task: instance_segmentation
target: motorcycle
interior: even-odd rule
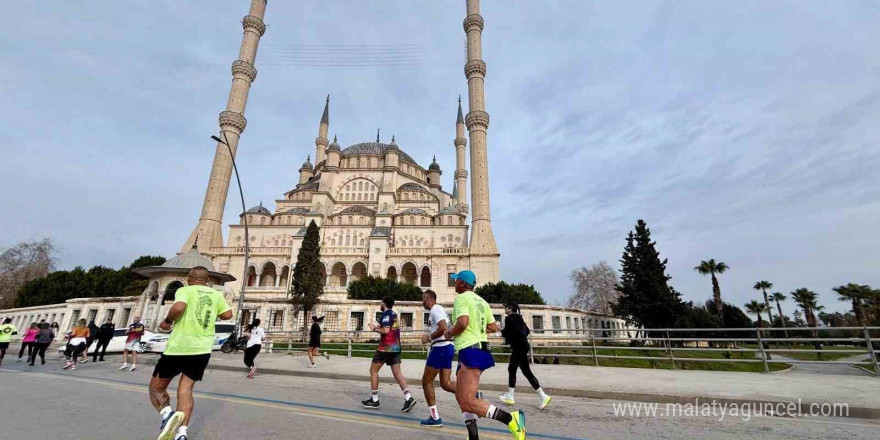
[[[248,336],[241,336],[236,339],[234,333],[228,337],[226,341],[224,341],[220,348],[221,352],[227,354],[233,351],[241,350],[245,350],[248,339]]]

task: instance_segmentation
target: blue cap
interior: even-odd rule
[[[449,276],[454,280],[460,280],[467,284],[471,286],[475,286],[477,281],[476,276],[471,270],[465,270],[458,273],[459,274],[453,274]]]

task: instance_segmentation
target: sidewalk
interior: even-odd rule
[[[811,374],[772,374],[682,370],[678,371],[565,365],[533,365],[532,368],[546,392],[550,395],[666,403],[693,403],[698,398],[700,402],[737,403],[800,403],[805,413],[809,413],[807,407],[811,403],[844,403],[849,405],[849,417],[880,418],[880,378],[872,377]],[[261,353],[256,360],[260,374],[295,375],[368,382],[370,359],[332,356],[329,361],[322,357],[316,359],[317,369],[308,369],[306,356],[302,352],[293,355]],[[507,390],[507,363],[499,363],[496,367],[488,370],[482,375],[481,390],[497,392]],[[241,354],[225,354],[214,352],[208,369],[245,372]],[[425,361],[404,359],[402,370],[411,386],[419,386]],[[532,392],[526,380],[519,374],[517,392],[524,393]],[[386,368],[379,373],[383,382],[393,381],[390,370]]]

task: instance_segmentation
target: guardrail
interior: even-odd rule
[[[880,327],[795,327],[782,328],[614,329],[543,330],[554,335],[549,337],[533,332],[529,337],[531,344],[530,360],[534,363],[536,359],[560,363],[560,359],[577,358],[591,360],[594,366],[600,366],[600,359],[629,359],[670,362],[673,369],[678,369],[688,362],[759,363],[763,365],[763,372],[770,373],[772,364],[808,364],[873,366],[875,376],[880,370]],[[379,334],[366,331],[324,331],[321,338],[328,351],[349,356],[373,353],[376,349],[369,344],[378,344]],[[307,350],[308,333],[300,331],[267,333],[275,349],[290,352]],[[402,354],[427,356],[428,346],[420,343],[422,331],[401,331]],[[500,334],[494,334],[489,336],[495,356],[510,356],[509,346],[503,344]],[[845,354],[869,358],[856,361],[823,360],[824,354],[834,359]],[[633,355],[618,355],[619,349]],[[773,353],[787,357],[773,359]],[[720,358],[710,354],[724,353]],[[817,359],[802,359],[814,355]]]

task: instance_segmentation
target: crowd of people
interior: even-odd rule
[[[472,291],[478,280],[472,271],[464,271],[452,275],[457,293],[451,315],[437,301],[436,293],[428,289],[423,295],[422,305],[428,312],[428,330],[420,339],[429,349],[421,383],[429,416],[420,422],[423,427],[441,427],[443,423],[437,404],[434,382],[439,377],[441,389],[454,395],[468,432],[469,440],[479,440],[478,420],[482,418],[495,420],[507,426],[515,440],[526,439],[525,413],[518,410],[508,412],[485,400],[479,389],[482,372],[496,365],[489,344],[488,334],[500,332],[511,350],[508,368],[508,391],[498,398],[505,404],[513,406],[517,375],[520,370],[540,397],[539,410],[547,408],[551,400],[529,367],[529,329],[521,317],[517,303],[505,304],[505,326],[496,321],[487,302]],[[197,266],[189,272],[186,286],[176,292],[174,303],[158,327],[169,334],[166,347],[155,366],[149,385],[149,399],[159,414],[159,440],[187,440],[187,431],[194,407],[193,391],[195,383],[202,380],[214,345],[215,321],[232,319],[233,313],[222,293],[208,286],[208,270]],[[380,409],[379,373],[384,365],[389,367],[403,394],[402,412],[409,412],[418,404],[401,372],[402,358],[401,332],[392,297],[383,299],[379,320],[368,324],[371,331],[379,334],[379,344],[370,364],[370,396],[360,404],[366,409]],[[93,362],[103,361],[109,342],[117,330],[110,319],[99,327],[80,318],[66,336],[64,369],[75,370],[80,359],[87,363],[88,347],[95,343],[92,353]],[[58,333],[57,323],[31,323],[23,332],[18,357],[20,361],[26,352],[28,364],[33,366],[38,356],[45,365],[45,352]],[[259,319],[255,319],[245,330],[240,342],[244,344],[244,363],[247,368],[247,378],[253,379],[257,370],[255,361],[260,352],[266,335]],[[121,370],[135,371],[141,342],[145,329],[138,316],[125,332],[126,339]],[[321,353],[321,319],[314,315],[309,333],[308,354],[309,368],[315,368],[315,358],[323,356],[329,359],[327,352]],[[5,356],[10,337],[19,332],[7,318],[0,326],[0,364]],[[167,389],[178,376],[176,409],[172,409]],[[457,355],[458,363],[453,380],[452,364]]]

